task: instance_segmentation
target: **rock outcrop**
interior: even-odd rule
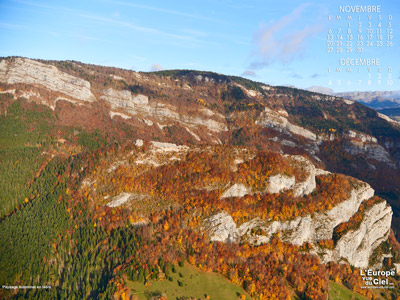
[[[377,139],[374,137],[363,133],[357,132],[350,130],[345,134],[350,138],[355,139],[361,140],[360,141],[365,143],[366,142],[377,143]]]
[[[251,193],[251,189],[247,187],[242,184],[234,184],[221,195],[221,198],[234,197],[242,197],[250,193]]]
[[[207,220],[206,225],[206,229],[212,238],[210,238],[214,241],[229,242],[237,242],[238,238],[237,226],[232,217],[228,213],[224,211],[211,217]]]
[[[192,128],[195,128],[199,126],[203,126],[214,132],[218,132],[227,131],[227,127],[224,123],[224,118],[221,114],[214,113],[210,110],[204,110],[207,117],[187,115],[178,112],[177,108],[171,105],[155,102],[150,104],[147,96],[139,94],[135,96],[128,90],[123,90],[121,91],[110,88],[103,91],[103,95],[99,98],[106,100],[111,105],[111,109],[115,109],[119,108],[132,115],[140,114],[145,117],[172,123],[178,122],[185,126]]]
[[[281,132],[284,132],[288,134],[294,134],[299,135],[311,140],[316,141],[316,134],[302,127],[293,124],[288,121],[286,117],[288,112],[282,113],[284,111],[278,112],[273,111],[266,106],[264,112],[261,113],[259,117],[256,121],[256,124],[266,127],[273,128]]]
[[[374,191],[368,184],[364,183],[361,186],[351,192],[350,198],[340,203],[331,209],[321,213],[317,213],[314,218],[315,232],[315,240],[331,239],[333,232],[334,228],[341,223],[346,222],[357,212],[360,205],[363,201],[369,199],[374,196]]]
[[[378,114],[377,112],[378,116],[386,121],[387,121],[394,125],[399,126],[400,126],[400,122],[389,117],[385,115],[378,112]]]
[[[369,258],[376,247],[388,238],[390,231],[390,226],[393,213],[391,207],[387,204],[385,200],[365,211],[363,220],[358,229],[352,230],[348,232],[340,238],[335,248],[339,257],[347,259],[348,262],[356,267],[363,268],[367,268]]]
[[[114,197],[111,202],[108,203],[107,206],[112,207],[118,207],[129,201],[132,195],[131,193],[122,192],[122,193],[117,196]]]
[[[295,197],[298,197],[310,194],[311,193],[315,190],[316,186],[315,175],[316,177],[316,169],[314,165],[309,160],[302,156],[296,155],[294,156],[286,156],[291,158],[296,162],[294,163],[300,166],[296,166],[302,168],[304,173],[308,176],[306,178],[304,181],[296,182],[293,188]]]
[[[382,162],[394,168],[396,165],[391,159],[390,154],[386,150],[386,149],[379,144],[376,138],[367,134],[350,130],[345,135],[347,142],[344,146],[344,150],[350,154],[354,156],[359,155],[363,155],[367,158]]]
[[[134,115],[136,114],[135,109],[135,105],[148,105],[148,97],[144,95],[139,94],[135,96],[128,90],[115,90],[110,88],[106,90],[103,90],[103,94],[100,98],[105,100],[110,103],[112,109],[121,108]]]
[[[178,145],[171,143],[167,143],[152,141],[150,144],[150,151],[146,151],[140,154],[135,157],[135,164],[150,165],[157,167],[161,165],[166,164],[172,161],[175,161],[183,159],[189,149],[189,147],[185,145]],[[134,142],[136,147],[143,147],[144,143],[142,139],[138,139]]]
[[[133,118],[129,115],[124,114],[122,113],[111,111],[110,110],[109,114],[111,118],[115,118],[113,117],[118,116],[122,118],[123,119],[129,119]]]
[[[280,174],[272,176],[269,178],[269,182],[267,187],[266,192],[271,193],[279,193],[284,190],[291,189],[292,189],[295,184],[295,177],[293,176],[287,176]]]
[[[146,107],[146,111],[142,111],[141,113],[161,120],[173,122],[178,122],[182,124],[191,128],[195,128],[199,126],[203,126],[207,128],[211,131],[216,132],[226,131],[227,127],[224,123],[210,118],[205,118],[198,116],[191,116],[183,114],[177,113],[175,106],[160,103],[156,103]]]
[[[189,130],[195,129],[200,126],[204,126],[209,130],[216,133],[228,130],[226,124],[225,117],[219,113],[215,113],[210,110],[204,111],[207,116],[197,115],[182,114],[175,106],[157,102],[149,103],[148,97],[142,94],[134,95],[129,90],[118,90],[111,88],[102,91],[100,98],[108,102],[111,106],[110,117],[118,116],[124,119],[129,119],[133,116],[140,114],[151,119],[158,119],[173,124],[177,122],[185,126],[189,127]],[[88,102],[92,102],[97,99],[92,92],[90,83],[83,79],[68,74],[59,70],[55,66],[24,58],[14,58],[12,59],[3,59],[0,63],[0,82],[11,84],[22,83],[26,84],[39,85],[52,91],[64,94],[70,98]],[[54,100],[50,103],[43,103],[54,109],[55,104]],[[64,100],[74,103],[72,100],[65,98]],[[199,136],[196,140],[200,140]]]
[[[188,151],[189,147],[185,145],[177,145],[173,143],[168,143],[158,142],[152,141],[151,143],[152,147],[152,151],[153,150],[157,152],[171,152]]]
[[[332,250],[320,249],[316,242],[320,240],[332,239],[335,227],[341,223],[346,222],[358,211],[361,203],[374,195],[374,191],[368,184],[360,182],[360,186],[352,191],[349,198],[329,210],[299,217],[293,220],[283,221],[262,220],[257,218],[251,220],[238,227],[231,216],[225,211],[212,216],[205,221],[204,227],[213,241],[232,242],[238,242],[245,240],[257,245],[269,242],[273,235],[279,233],[282,241],[298,245],[309,242],[318,250],[314,252],[319,255],[324,262],[346,260],[351,264],[357,267],[366,267],[370,256],[375,248],[388,237],[391,223],[392,213],[391,207],[383,200],[369,208],[366,212],[360,227],[356,230],[350,231],[343,235],[337,242],[336,247]],[[263,231],[262,235],[254,234],[253,229]]]
[[[354,156],[359,155],[365,155],[368,159],[372,159],[377,161],[382,162],[392,167],[396,167],[396,164],[391,161],[390,155],[382,146],[376,143],[367,143],[360,141],[355,140],[351,140],[346,144],[344,146],[344,150],[350,154]]]
[[[62,93],[68,96],[79,100],[91,102],[97,100],[91,91],[91,86],[89,82],[80,78],[68,74],[59,70],[55,66],[24,58],[15,58],[11,60],[2,60],[0,63],[0,81],[9,84],[21,83],[44,86],[44,87],[53,91]]]
[[[268,178],[268,183],[264,191],[252,191],[252,189],[242,184],[235,183],[222,194],[221,198],[232,197],[240,197],[257,192],[266,193],[279,193],[285,190],[293,190],[294,196],[299,197],[310,194],[315,190],[316,186],[315,178],[317,171],[314,165],[309,160],[302,156],[298,155],[285,155],[285,156],[295,168],[300,169],[306,176],[304,180],[300,180],[296,182],[295,176],[290,176],[283,174],[279,174],[273,175]],[[241,163],[244,160],[235,160],[235,162]],[[236,163],[232,169],[236,172]]]
[[[144,194],[132,193],[123,192],[118,195],[112,198],[112,201],[107,204],[105,204],[109,207],[118,207],[123,205],[131,201],[140,201],[149,197],[149,196]],[[109,198],[107,195],[104,199],[106,199],[105,200]]]

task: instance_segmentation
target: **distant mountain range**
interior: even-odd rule
[[[349,99],[357,101],[363,103],[369,107],[379,110],[385,109],[396,108],[400,107],[400,91],[366,91],[368,92],[355,91],[336,93],[331,89],[329,88],[317,86],[313,86],[308,89],[310,91],[323,94],[332,95]]]

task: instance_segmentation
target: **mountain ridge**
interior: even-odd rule
[[[329,95],[334,95],[340,97],[349,99],[354,101],[358,101],[364,104],[369,107],[377,110],[381,110],[400,107],[400,91],[356,91],[340,92],[336,93],[331,89],[326,87],[318,86],[313,86],[307,89],[309,91]]]
[[[229,242],[243,250],[249,245],[268,249],[270,243],[275,243],[289,252],[305,251],[316,256],[311,261],[320,261],[320,266],[345,262],[357,267],[383,267],[386,243],[391,239],[390,226],[396,234],[399,228],[400,144],[400,124],[356,102],[341,98],[282,86],[272,86],[237,77],[202,71],[176,70],[145,73],[66,61],[42,61],[13,57],[0,59],[0,111],[2,120],[25,119],[36,111],[45,111],[47,126],[43,140],[35,136],[36,146],[51,158],[43,163],[42,170],[56,157],[73,161],[80,156],[94,156],[86,162],[91,166],[89,174],[74,165],[71,178],[79,183],[79,188],[63,191],[67,198],[66,211],[77,228],[88,228],[81,214],[87,214],[91,227],[106,232],[126,228],[145,232],[155,230],[163,242],[181,238],[183,230],[202,245],[208,243],[204,233],[215,241]],[[207,267],[212,262],[202,255],[201,250],[177,241],[182,253],[190,263]],[[41,195],[31,194],[2,222],[13,220]],[[308,296],[314,294],[323,299],[327,283],[321,273],[321,287],[308,289]],[[243,283],[244,288],[257,296],[274,290],[263,291],[262,277],[253,288]],[[24,123],[29,132],[39,131],[39,124],[36,120]],[[283,277],[297,286],[296,293],[306,292],[291,274]],[[228,242],[209,250],[210,257],[225,247],[230,252]],[[232,270],[227,275],[234,283],[239,275]],[[275,287],[284,295],[289,295],[283,284]],[[226,267],[220,262],[214,269],[223,273]],[[121,262],[121,269],[130,266],[128,259]],[[56,246],[54,256],[60,259],[59,250]],[[151,234],[145,233],[151,245]],[[362,249],[359,256],[353,249]],[[25,142],[25,148],[35,144]],[[56,182],[63,182],[59,174]],[[67,258],[62,258],[62,267]],[[238,256],[232,262],[240,261]],[[343,173],[354,178],[335,173]]]
[[[51,61],[53,65],[72,76],[79,74],[84,77],[84,81],[68,77],[69,83],[60,81],[51,86],[45,81],[38,85],[20,89],[16,92],[11,88],[7,90],[15,97],[24,97],[39,104],[45,104],[58,114],[60,124],[72,125],[80,124],[91,130],[97,129],[119,136],[127,134],[121,131],[111,133],[111,123],[116,123],[140,132],[145,140],[151,135],[166,142],[195,143],[242,143],[246,140],[257,147],[266,147],[290,149],[306,153],[312,158],[315,163],[320,163],[321,157],[315,155],[324,144],[333,144],[338,138],[342,140],[357,139],[357,132],[371,136],[378,135],[377,140],[371,144],[365,145],[351,142],[342,149],[355,155],[364,154],[372,159],[381,157],[387,162],[396,161],[395,165],[399,166],[398,160],[400,145],[397,137],[395,142],[389,141],[394,136],[399,136],[399,124],[359,105],[337,97],[323,95],[285,87],[274,87],[244,79],[200,71],[162,71],[151,73],[139,73],[127,70],[66,62]],[[0,81],[14,84],[26,84],[21,77],[12,75],[12,70],[18,70],[24,61],[31,65],[31,60],[22,58],[8,58],[1,61]],[[77,95],[85,95],[85,99],[76,99],[67,94],[70,89],[81,90],[74,82],[86,85]],[[257,134],[257,139],[249,140],[247,130]],[[273,136],[266,138],[263,132],[275,135],[278,131],[283,137]],[[7,61],[19,61],[18,66],[14,67]],[[217,79],[209,78],[203,74],[213,74]],[[222,83],[212,82],[216,80],[226,80]],[[32,78],[38,82],[44,78]],[[49,72],[47,66],[42,73]],[[67,85],[67,90],[63,90],[63,84]],[[33,71],[39,66],[34,63]],[[7,88],[3,88],[2,94],[6,92]],[[355,114],[359,114],[361,118],[357,119]]]

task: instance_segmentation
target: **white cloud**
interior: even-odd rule
[[[322,30],[322,25],[318,23],[311,25],[307,25],[303,28],[299,28],[299,22],[305,9],[311,5],[307,4],[302,4],[296,8],[289,14],[284,16],[279,20],[268,26],[262,26],[256,33],[254,37],[254,41],[256,48],[254,54],[257,58],[251,65],[251,69],[259,69],[275,62],[279,62],[285,64],[304,55],[305,49],[309,40]]]
[[[250,70],[245,70],[241,75],[241,76],[252,77],[257,77],[257,75],[254,71]]]
[[[154,28],[135,25],[129,22],[126,22],[111,18],[104,17],[95,15],[85,14],[78,14],[78,16],[87,19],[116,26],[121,27],[127,28],[134,31],[141,32],[146,34],[150,34],[157,35],[172,39],[178,40],[195,44],[202,44],[202,41],[187,35],[183,35],[165,32]]]
[[[131,56],[132,58],[136,60],[143,61],[147,60],[146,59],[146,58],[140,56],[132,55]]]
[[[303,78],[300,74],[294,73],[293,73],[289,76],[296,79],[303,79]]]
[[[151,67],[151,71],[159,71],[164,70],[163,66],[159,64],[153,64]]]

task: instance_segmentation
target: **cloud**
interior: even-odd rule
[[[159,71],[164,70],[163,66],[159,64],[153,64],[151,67],[151,71]]]
[[[134,31],[141,32],[146,34],[150,34],[162,36],[166,38],[173,39],[196,44],[202,44],[202,41],[187,35],[181,35],[167,32],[159,30],[155,28],[141,26],[135,25],[129,22],[126,22],[110,18],[95,15],[83,14],[78,14],[78,16],[87,19],[92,20],[97,22],[106,23],[115,26],[124,27]]]
[[[304,10],[311,4],[302,4],[296,8],[289,14],[284,16],[274,23],[268,26],[263,26],[254,34],[254,41],[256,49],[254,54],[257,58],[251,65],[251,69],[259,69],[273,63],[278,62],[285,64],[304,55],[305,49],[308,41],[322,30],[322,25],[318,23],[311,25],[307,25],[303,28],[299,28],[299,23]]]
[[[113,42],[113,41],[95,37],[89,36],[82,32],[77,32],[79,33],[71,34],[66,35],[75,38],[79,42],[80,46],[86,46],[86,43],[87,45],[89,41],[95,41],[107,43],[113,44],[116,42]]]
[[[296,73],[293,73],[289,76],[296,79],[302,79],[304,78],[300,75]]]
[[[143,61],[147,60],[146,59],[146,58],[140,56],[132,55],[131,56],[132,58],[136,60]]]
[[[315,79],[320,77],[322,75],[315,73],[309,77]]]
[[[244,71],[241,75],[241,76],[252,77],[257,77],[257,75],[254,71],[250,70],[248,70]]]
[[[180,29],[182,30],[180,31],[191,35],[192,36],[206,37],[208,34],[206,32],[190,29],[186,28],[182,28],[184,29]]]

